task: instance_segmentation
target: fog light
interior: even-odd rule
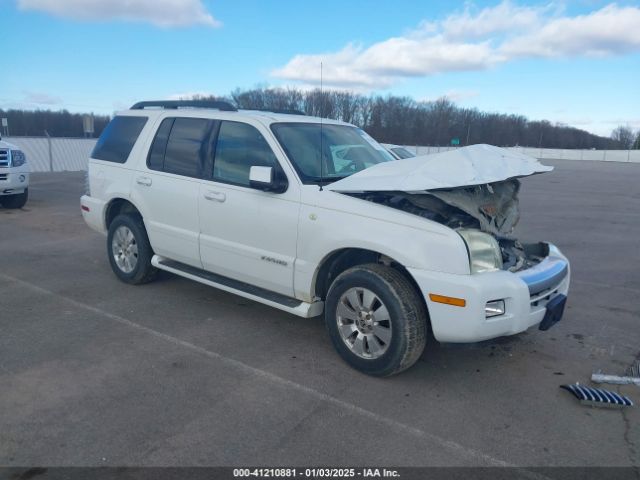
[[[20,175],[19,177],[19,181],[22,182],[24,182],[26,178],[25,175]]]
[[[490,301],[486,303],[485,310],[485,315],[487,318],[502,315],[505,313],[505,304],[504,300],[493,300],[495,301]]]

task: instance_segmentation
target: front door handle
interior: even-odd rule
[[[148,177],[138,177],[136,180],[136,181],[139,185],[146,186],[151,186],[152,184],[152,179]]]
[[[214,201],[223,202],[226,200],[226,196],[224,193],[220,192],[211,191],[207,191],[204,195],[204,198],[208,200]]]

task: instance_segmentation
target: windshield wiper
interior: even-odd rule
[[[321,179],[318,177],[312,179],[308,179],[304,182],[319,185],[328,185],[342,179],[346,178],[351,175],[346,175],[342,176],[337,176],[325,177]]]

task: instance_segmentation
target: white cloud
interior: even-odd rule
[[[539,57],[613,55],[640,50],[640,7],[621,7],[611,4],[588,15],[571,17],[563,16],[562,11],[552,4],[535,7],[514,5],[511,1],[505,0],[499,4],[478,10],[469,3],[462,12],[452,14],[441,21],[424,21],[415,29],[402,36],[393,37],[368,46],[349,44],[339,51],[320,54],[298,54],[283,66],[272,71],[272,77],[318,86],[320,79],[320,63],[323,62],[323,82],[330,87],[363,90],[386,88],[406,78],[427,76],[447,72],[481,70],[522,57]]]
[[[454,43],[439,35],[422,39],[402,37],[395,37],[366,48],[350,44],[338,52],[325,54],[295,56],[284,67],[275,70],[271,73],[274,77],[314,84],[320,84],[320,64],[323,63],[323,81],[329,87],[343,87],[361,89],[385,88],[396,82],[399,77],[417,77],[447,71],[479,70],[497,62],[500,58],[493,54],[488,44]]]
[[[451,15],[441,22],[440,27],[447,37],[453,39],[460,39],[485,38],[497,33],[536,28],[542,23],[544,14],[549,12],[550,7],[517,6],[509,1],[504,1],[493,7],[487,7],[476,13],[472,5],[468,4],[462,13]]]
[[[540,29],[512,39],[501,46],[501,51],[510,58],[526,56],[532,57],[587,56],[605,56],[640,50],[640,8],[632,7],[621,8],[613,3],[593,13],[570,18],[565,17],[550,20]]]
[[[29,91],[23,91],[24,97],[24,102],[29,104],[44,105],[57,105],[62,103],[63,101],[60,97],[52,95],[46,93]]]
[[[617,118],[606,120],[605,123],[616,126],[621,125],[625,125],[629,126],[633,128],[640,128],[640,118],[636,117],[637,118]]]
[[[349,44],[338,52],[313,55],[296,55],[283,67],[272,72],[273,76],[314,85],[320,85],[322,76],[324,85],[329,88],[336,87],[345,87],[357,89],[363,87],[387,86],[392,83],[392,79],[382,77],[372,78],[369,71],[362,71],[354,65],[362,54],[362,47]]]
[[[202,25],[212,27],[218,27],[222,24],[212,16],[206,9],[201,0],[18,0],[18,7],[23,10],[32,10],[41,11],[62,17],[83,20],[112,20],[139,21],[147,22],[162,27],[183,27],[193,25]]]

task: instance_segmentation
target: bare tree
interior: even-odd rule
[[[613,130],[610,137],[620,143],[621,148],[626,149],[630,149],[634,141],[635,136],[631,128],[627,126],[620,125]]]
[[[514,145],[553,148],[594,148],[601,149],[629,148],[635,142],[635,148],[640,148],[640,142],[629,127],[618,127],[610,138],[602,137],[565,125],[551,123],[547,121],[531,121],[522,116],[480,111],[476,109],[461,108],[445,98],[430,102],[417,102],[411,98],[396,96],[365,95],[347,91],[327,91],[257,86],[250,89],[236,89],[227,96],[196,96],[192,98],[207,100],[226,100],[241,109],[299,110],[307,114],[342,120],[359,126],[380,141],[408,145],[448,145],[454,137],[460,139],[460,144],[488,143],[500,146],[510,146]],[[13,135],[42,135],[45,129],[55,136],[82,136],[82,115],[62,111],[56,112],[48,111],[0,110],[0,117],[8,117]],[[100,133],[108,121],[108,117],[95,116],[96,135]]]

